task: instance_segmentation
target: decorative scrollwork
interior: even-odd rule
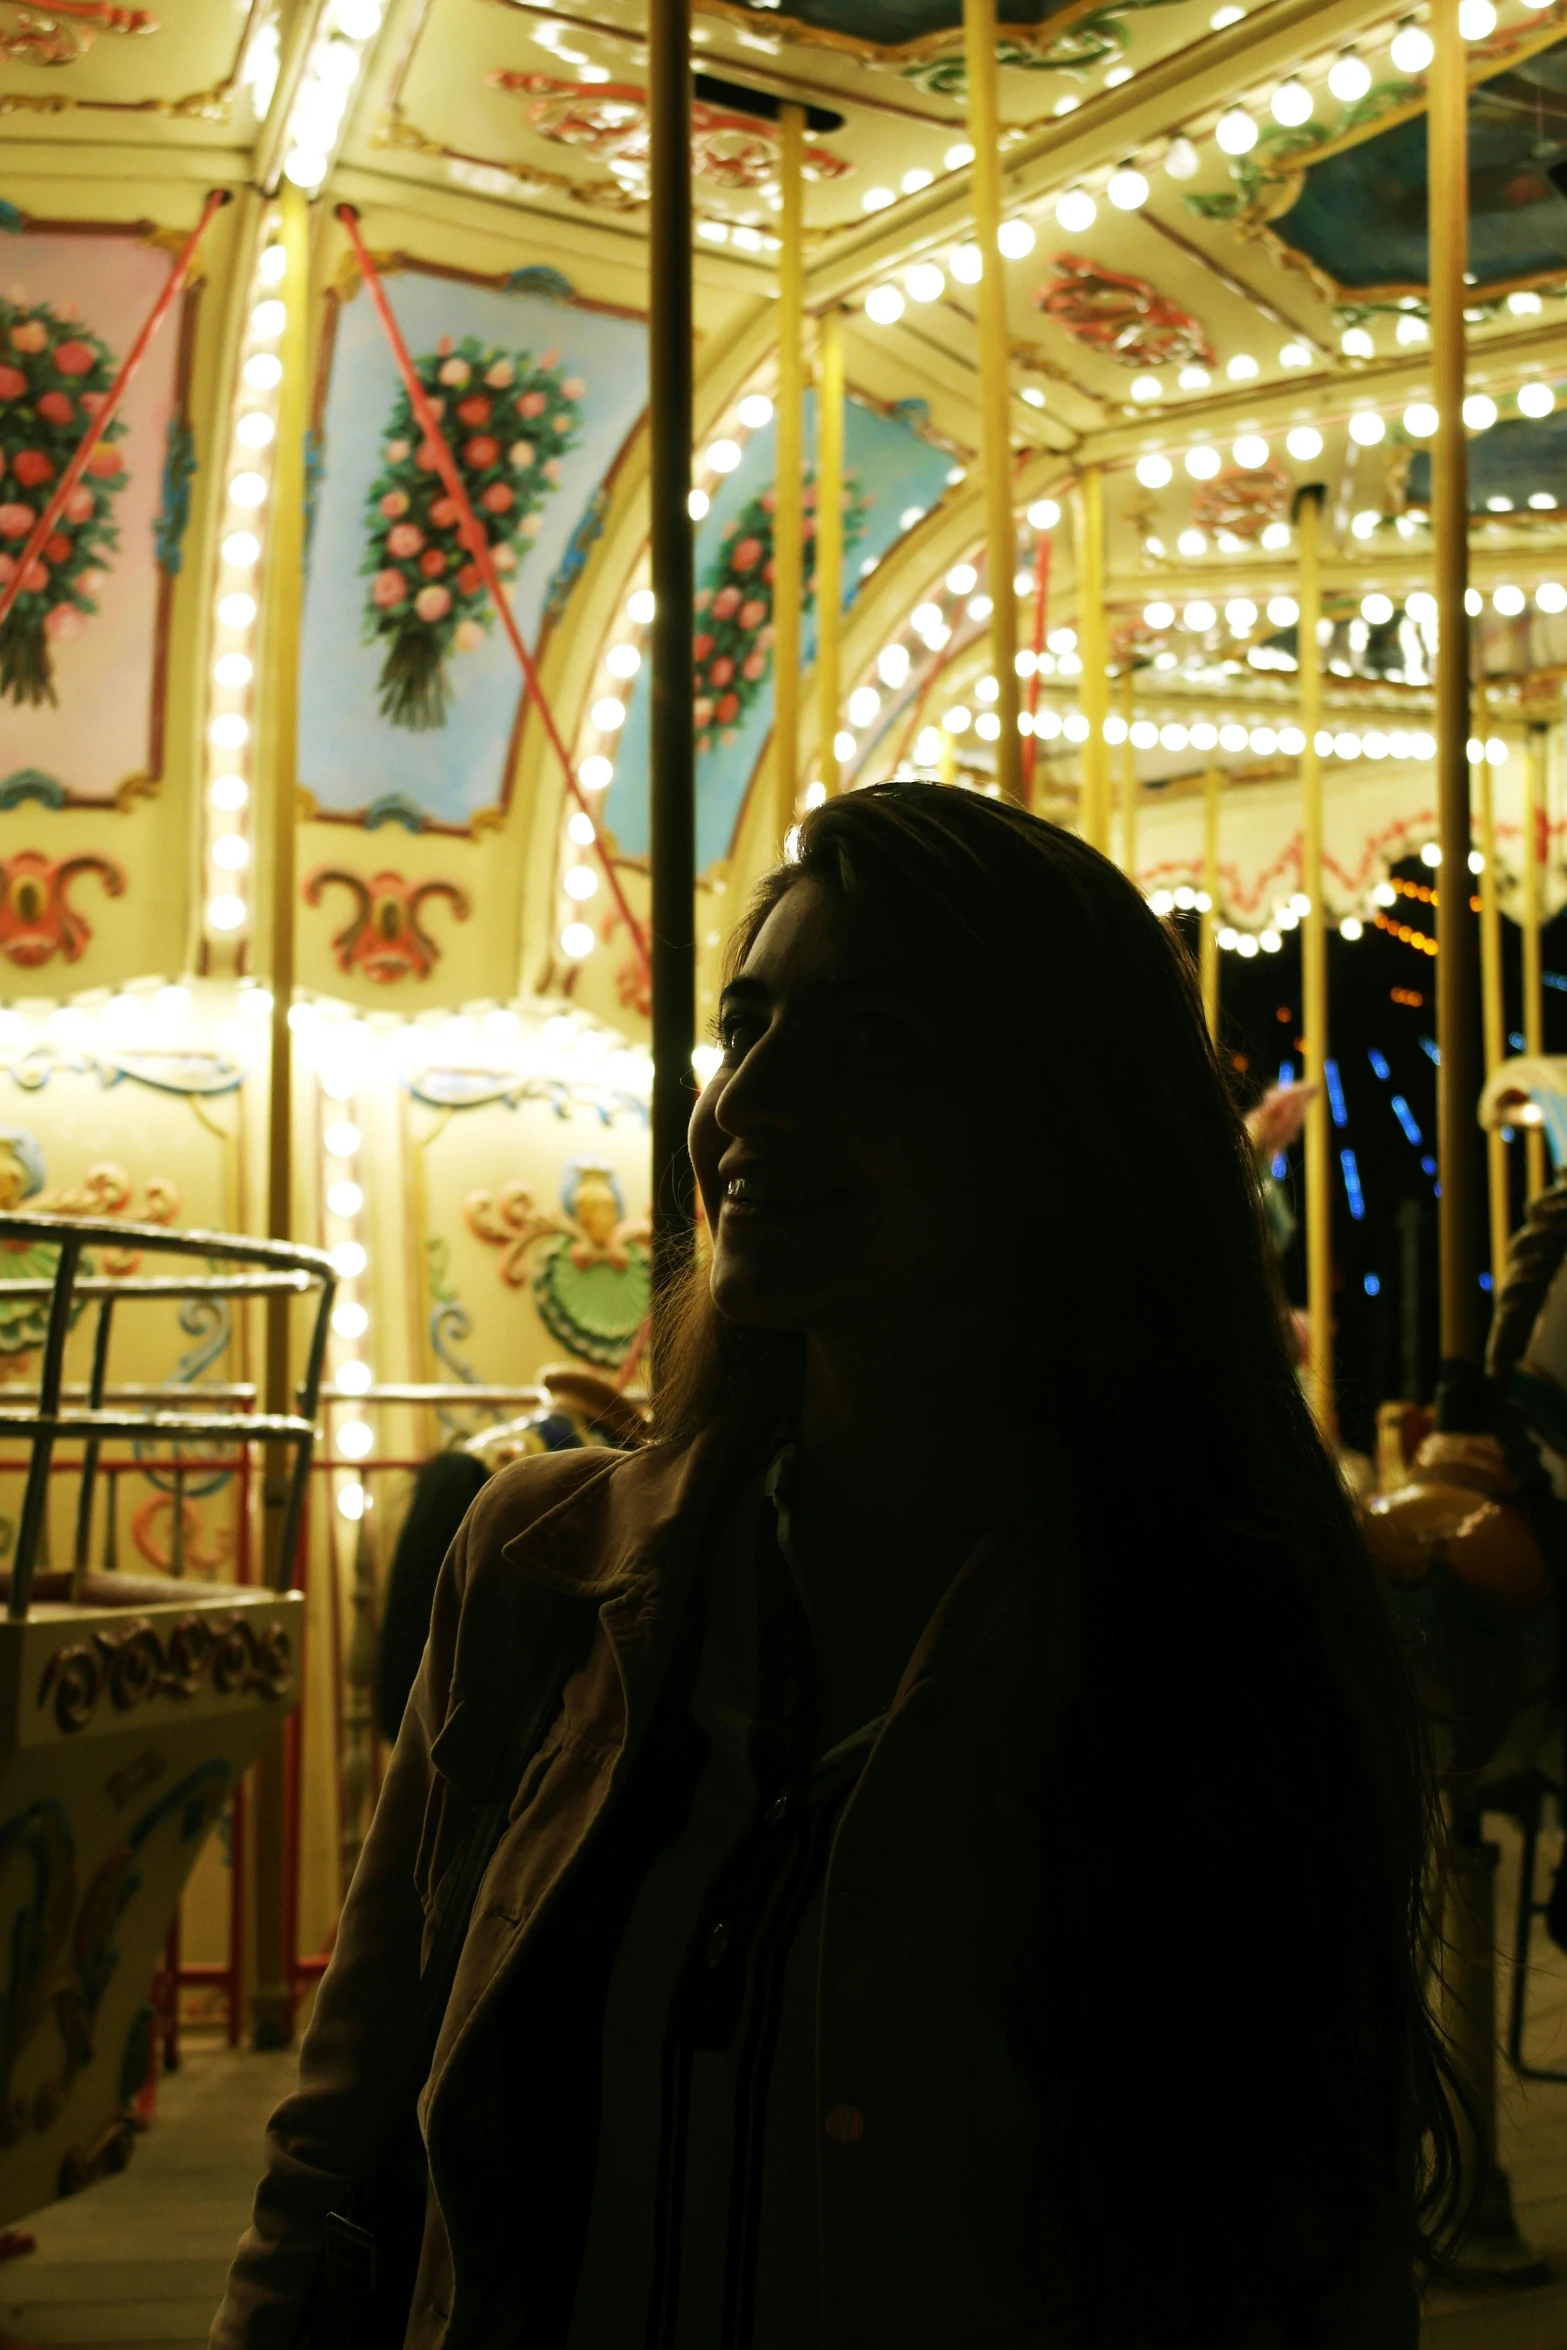
[[[132,35],[155,33],[161,28],[149,10],[110,4],[110,0],[47,0],[47,5],[25,6],[6,0],[0,11],[0,61],[46,66],[70,65],[92,49],[99,31]]]
[[[1034,296],[1035,305],[1079,342],[1122,365],[1138,368],[1184,363],[1213,365],[1214,353],[1201,322],[1166,298],[1148,281],[1108,269],[1082,255],[1063,253],[1053,258],[1054,277],[1044,282]]]
[[[130,1712],[157,1696],[190,1699],[209,1683],[217,1695],[227,1697],[258,1692],[270,1700],[290,1688],[294,1669],[291,1635],[284,1624],[273,1622],[258,1630],[244,1615],[221,1618],[193,1615],[178,1619],[165,1636],[146,1618],[115,1631],[95,1631],[87,1641],[62,1646],[47,1659],[40,1682],[38,1704],[52,1703],[58,1728],[69,1735],[86,1726],[106,1694],[117,1711]]]
[[[1192,519],[1203,528],[1226,532],[1241,540],[1256,541],[1268,525],[1287,516],[1293,491],[1291,477],[1273,463],[1257,470],[1225,469],[1210,482],[1202,484],[1192,497]]]

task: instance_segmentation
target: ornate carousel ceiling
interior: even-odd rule
[[[443,660],[388,698],[384,613],[365,584],[397,566],[398,385],[332,205],[352,201],[416,354],[527,374],[463,389],[479,449],[508,401],[538,398],[549,430],[514,444],[536,468],[509,511],[519,613],[576,756],[609,771],[600,812],[636,900],[646,840],[644,642],[647,133],[645,26],[638,1],[382,0],[0,0],[0,293],[36,298],[91,234],[167,252],[215,183],[240,197],[209,233],[176,370],[190,458],[184,567],[163,572],[156,739],[72,777],[58,713],[0,714],[0,800],[19,775],[62,779],[48,821],[128,795],[206,969],[261,953],[240,867],[236,939],[204,925],[202,859],[212,850],[209,649],[260,659],[223,631],[247,592],[225,576],[224,443],[270,375],[255,276],[279,173],[312,137],[312,472],[299,761],[307,808],[302,954],[317,983],[433,1001],[562,982],[559,965],[528,943],[559,928],[565,809],[556,770],[499,637],[449,603]],[[1333,722],[1342,738],[1418,745],[1430,701],[1425,39],[1419,16],[1360,0],[1137,1],[1010,10],[998,44],[1020,606],[1043,787],[1064,810],[1076,794],[1074,480],[1103,469],[1112,656],[1141,717],[1137,774],[1179,797],[1224,725],[1246,736],[1229,769],[1260,782],[1291,769],[1295,493],[1321,483]],[[841,736],[851,777],[934,754],[984,774],[989,660],[976,451],[977,313],[961,17],[954,0],[707,0],[694,24],[698,586],[713,616],[749,609],[735,551],[767,539],[783,103],[804,104],[806,309],[843,315],[852,485]],[[1567,1],[1468,0],[1471,147],[1470,484],[1486,665],[1503,716],[1560,701],[1567,496],[1567,195]],[[699,862],[710,886],[763,854],[753,783],[771,726],[765,648],[727,619],[699,660]],[[135,882],[99,926],[120,961],[149,968],[161,932]],[[619,949],[572,983],[635,1016],[636,980]]]

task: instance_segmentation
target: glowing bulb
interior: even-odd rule
[[[1309,461],[1320,455],[1323,445],[1322,434],[1313,426],[1296,426],[1286,436],[1286,447],[1290,455],[1298,460]]]
[[[571,867],[564,873],[562,885],[567,895],[576,901],[583,902],[593,895],[598,885],[597,875],[592,867],[581,863]]]
[[[269,298],[259,303],[252,312],[250,321],[251,331],[259,339],[267,341],[275,340],[282,332],[286,321],[286,310],[283,302],[275,298]]]
[[[273,353],[256,353],[246,361],[243,371],[244,380],[251,388],[264,391],[275,388],[282,378],[282,361]]]
[[[1221,115],[1215,127],[1215,141],[1225,154],[1236,157],[1246,154],[1256,145],[1259,134],[1256,122],[1241,108],[1235,106]]]
[[[953,250],[949,258],[950,273],[957,282],[968,285],[979,284],[983,273],[983,258],[979,247],[974,244],[966,244]]]
[[[232,893],[219,893],[209,900],[206,909],[206,917],[209,927],[218,932],[229,932],[242,927],[247,916],[244,899]]]
[[[905,273],[904,286],[911,300],[924,304],[940,299],[945,290],[945,277],[940,268],[930,262],[912,265]]]
[[[1485,40],[1494,30],[1497,22],[1497,12],[1490,0],[1461,0],[1458,12],[1458,25],[1461,37],[1467,41]]]
[[[1468,429],[1479,432],[1489,429],[1496,421],[1498,413],[1496,402],[1483,392],[1465,397],[1462,410],[1463,420]]]
[[[1026,220],[1015,218],[1002,221],[997,232],[997,247],[1003,257],[1014,260],[1025,258],[1033,252],[1036,240],[1033,228]],[[1087,208],[1087,218],[1077,215],[1080,228],[1091,225],[1096,212],[1091,199],[1083,191],[1073,191]],[[1070,196],[1061,200],[1057,207],[1057,218],[1060,225],[1070,230],[1072,224],[1062,217],[1064,206],[1072,200]]]
[[[881,285],[872,289],[865,299],[865,312],[872,322],[884,326],[893,324],[902,317],[905,307],[904,296],[895,286]]]
[[[1357,445],[1368,447],[1378,445],[1385,437],[1386,427],[1384,419],[1374,411],[1356,411],[1348,420],[1348,430],[1350,437]]]
[[[1232,453],[1237,466],[1244,470],[1258,470],[1267,465],[1269,457],[1268,442],[1259,435],[1246,434],[1239,437],[1233,445]]]
[[[220,686],[230,689],[241,689],[251,681],[253,666],[249,657],[242,652],[232,651],[221,654],[214,664],[214,678]]]
[[[326,1128],[323,1138],[324,1149],[332,1158],[351,1159],[360,1148],[361,1138],[359,1128],[349,1120],[336,1120]],[[345,1330],[334,1315],[334,1326],[343,1336],[356,1336],[362,1333],[364,1322],[360,1323],[358,1330]]]
[[[1346,49],[1335,61],[1328,74],[1328,86],[1332,94],[1343,103],[1350,104],[1365,96],[1372,84],[1372,76],[1369,68],[1353,49]]]
[[[605,654],[605,666],[611,675],[620,680],[626,680],[635,676],[641,665],[641,653],[635,645],[628,643],[620,643],[611,646]]]
[[[705,518],[709,510],[710,501],[706,492],[699,488],[693,488],[689,494],[688,501],[688,512],[692,520],[699,522]]]
[[[219,836],[213,843],[211,852],[213,864],[221,870],[228,872],[242,871],[248,865],[250,854],[248,842],[238,832]]]
[[[326,1196],[326,1203],[330,1214],[343,1219],[350,1219],[358,1214],[364,1203],[364,1195],[361,1187],[353,1181],[345,1179],[334,1183],[329,1187]]]
[[[214,780],[209,789],[209,799],[212,806],[222,812],[235,813],[246,805],[249,795],[246,781],[238,774],[222,774]]]
[[[1405,409],[1402,420],[1405,431],[1413,439],[1421,440],[1431,438],[1438,430],[1439,418],[1437,410],[1427,402],[1415,402]]]
[[[233,504],[244,510],[254,510],[264,504],[267,496],[267,483],[261,475],[251,470],[234,475],[229,485],[229,494]]]
[[[1271,112],[1278,122],[1287,127],[1296,127],[1309,121],[1314,111],[1314,101],[1308,87],[1293,75],[1274,92],[1271,102]]]
[[[1137,479],[1144,486],[1150,488],[1162,488],[1172,480],[1173,469],[1168,459],[1161,454],[1149,454],[1138,460],[1136,468]]]
[[[1413,76],[1424,72],[1434,58],[1434,45],[1426,29],[1407,19],[1397,31],[1390,46],[1390,58],[1395,68],[1403,75]]]
[[[624,722],[626,712],[624,703],[616,696],[605,696],[594,702],[591,712],[591,723],[602,732],[616,731]]]
[[[1552,413],[1555,406],[1555,396],[1551,386],[1542,382],[1530,382],[1521,385],[1516,395],[1516,404],[1521,414],[1531,418],[1542,418]]]
[[[1184,460],[1185,469],[1192,478],[1199,480],[1208,480],[1213,478],[1221,471],[1222,459],[1218,450],[1210,446],[1203,445],[1187,450]]]
[[[592,950],[594,943],[594,935],[591,925],[579,921],[567,924],[562,930],[559,943],[562,954],[570,961],[583,961]]]
[[[1384,626],[1392,620],[1395,608],[1390,598],[1380,592],[1373,592],[1362,598],[1361,613],[1364,619],[1373,626]]]
[[[261,550],[259,539],[250,531],[236,531],[226,536],[221,547],[224,563],[235,569],[248,569],[258,561]]]
[[[731,439],[721,438],[713,442],[705,453],[705,461],[712,471],[720,473],[732,472],[739,465],[742,453],[738,444]]]
[[[1150,192],[1149,182],[1143,173],[1130,164],[1126,162],[1111,174],[1105,190],[1109,201],[1117,210],[1128,212],[1138,210],[1147,202]]]

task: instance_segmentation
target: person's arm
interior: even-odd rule
[[[440,1858],[422,1847],[437,1781],[430,1750],[445,1720],[474,1512],[470,1512],[439,1574],[427,1646],[301,2049],[298,2086],[273,2115],[266,2137],[266,2169],[256,2194],[252,2224],[240,2242],[210,2337],[211,2350],[288,2350],[315,2278],[328,2214],[341,2205],[351,2179],[370,2167],[408,2087],[406,2043],[418,1985],[426,1920],[424,1893],[448,1858],[458,1820],[449,1821]]]

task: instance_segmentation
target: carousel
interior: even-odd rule
[[[1567,1144],[1567,800],[1567,0],[1018,0],[502,0],[0,0],[0,1664],[0,2224],[123,2166],[179,2042],[286,2048],[306,2015],[386,1761],[376,1665],[399,1530],[431,1461],[638,1438],[652,1284],[694,1241],[684,1134],[734,912],[809,807],[892,775],[1009,797],[1084,833],[1189,940],[1213,1037],[1251,1116],[1317,1421],[1342,1455],[1443,1725],[1454,1831],[1445,1984],[1488,2141],[1506,2068],[1552,2072],[1526,2029],[1527,1954],[1567,1925],[1543,1891],[1565,1801],[1554,1536],[1517,1465],[1567,1494],[1567,1230],[1551,1186]],[[1481,2298],[1551,2290],[1501,2170],[1464,2253]],[[1498,1816],[1525,1837],[1510,2020],[1494,1974]],[[1002,1175],[973,1213],[1009,1241]],[[1459,2293],[1430,2338],[1467,2342]]]

